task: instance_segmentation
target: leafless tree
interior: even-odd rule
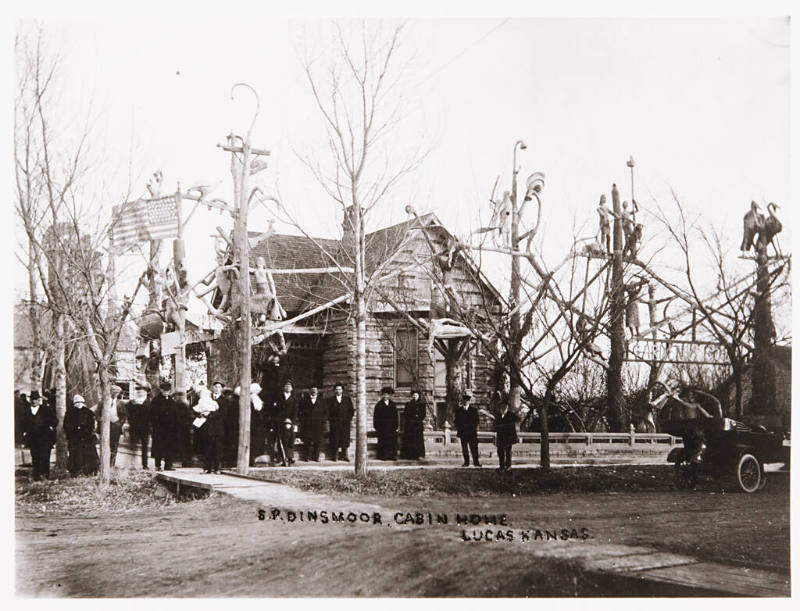
[[[369,304],[377,286],[389,273],[395,254],[401,249],[402,237],[382,259],[374,256],[381,248],[380,244],[370,244],[367,235],[367,222],[376,207],[385,201],[394,187],[418,167],[424,158],[423,144],[403,157],[393,146],[392,138],[403,117],[398,79],[403,69],[399,55],[403,26],[394,26],[387,32],[383,24],[372,22],[334,23],[325,51],[314,57],[307,51],[304,60],[305,76],[325,127],[327,138],[327,156],[316,154],[301,156],[301,160],[343,215],[345,228],[340,251],[332,252],[319,241],[318,246],[330,265],[339,267],[342,272],[333,275],[350,298],[349,313],[355,327],[356,435],[355,473],[361,477],[366,473],[367,429],[366,379],[366,327]],[[278,204],[284,215],[309,238],[307,233],[285,205]]]
[[[49,55],[44,46],[45,35],[40,31],[33,34],[21,34],[16,41],[18,83],[15,118],[16,214],[24,230],[23,261],[28,273],[29,302],[38,306],[30,311],[34,328],[40,323],[42,307],[46,307],[53,324],[56,397],[56,409],[59,419],[57,457],[60,465],[66,464],[66,447],[62,421],[66,410],[66,381],[65,348],[68,341],[83,343],[92,357],[100,389],[101,402],[106,408],[110,403],[110,388],[114,375],[116,350],[123,324],[139,286],[120,308],[114,301],[115,277],[112,258],[104,252],[108,228],[99,209],[89,204],[94,186],[88,184],[89,159],[87,145],[90,133],[88,120],[83,130],[68,129],[58,120],[56,83],[59,72],[58,56]],[[110,476],[109,409],[104,409],[101,424],[101,482],[108,482]],[[41,329],[34,330],[35,350],[42,352]],[[32,385],[41,386],[41,369],[33,373]]]
[[[771,301],[771,296],[787,289],[789,281],[790,256],[780,256],[768,263],[766,259],[758,264],[759,275],[734,278],[726,260],[729,250],[718,231],[702,225],[698,219],[690,220],[677,196],[673,193],[676,211],[676,219],[669,219],[664,212],[660,212],[660,221],[681,251],[683,259],[683,286],[676,293],[683,301],[696,310],[699,316],[693,324],[702,326],[724,349],[730,364],[735,391],[732,416],[739,417],[743,414],[743,378],[748,362],[754,355],[758,304]],[[711,298],[704,289],[697,270],[709,261],[714,271],[716,291]],[[706,251],[698,255],[692,247],[697,241],[698,236]],[[768,337],[773,335],[771,313],[766,323],[770,328],[763,333]]]

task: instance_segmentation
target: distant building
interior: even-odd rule
[[[32,333],[29,313],[26,304],[17,304],[14,309],[14,387],[28,394],[30,392],[31,372],[34,358]],[[86,346],[81,342],[68,342],[66,348],[67,386],[68,394],[78,393],[84,396],[89,405],[98,401],[99,397],[96,378],[94,374],[95,368]],[[127,398],[131,383],[136,377],[136,362],[135,357],[137,341],[135,325],[129,322],[125,325],[119,341],[116,359],[117,372],[116,383],[123,389],[123,393]],[[55,386],[55,370],[51,361],[51,354],[45,354],[42,390],[47,390]],[[49,314],[45,312],[41,319],[45,343],[49,345],[52,332]]]

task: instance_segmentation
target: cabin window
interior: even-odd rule
[[[395,387],[409,387],[415,384],[417,380],[418,364],[418,342],[416,329],[412,328],[402,328],[396,330],[394,346],[395,376]]]

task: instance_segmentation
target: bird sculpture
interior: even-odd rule
[[[147,189],[150,194],[151,198],[159,198],[163,184],[163,174],[161,170],[156,170],[151,176],[146,185]]]
[[[779,219],[775,216],[775,209],[779,207],[774,203],[770,202],[767,206],[770,215],[764,221],[761,229],[759,232],[756,247],[757,252],[766,252],[766,249],[772,241],[775,235],[782,231],[782,224]]]
[[[740,249],[743,252],[748,252],[753,245],[754,239],[763,229],[765,220],[763,214],[760,213],[758,204],[752,200],[750,210],[743,216],[743,240]]]

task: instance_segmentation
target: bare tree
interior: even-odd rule
[[[673,192],[677,213],[677,221],[669,220],[662,211],[660,221],[679,248],[683,257],[684,288],[675,292],[680,298],[697,311],[699,317],[692,322],[693,326],[702,325],[724,349],[730,364],[735,391],[734,410],[733,416],[740,417],[744,413],[743,398],[743,378],[748,362],[753,355],[755,347],[755,326],[760,304],[770,301],[771,296],[787,287],[790,264],[790,257],[779,256],[768,263],[765,259],[758,267],[760,271],[757,275],[734,278],[725,261],[728,252],[720,235],[716,230],[703,227],[698,220],[689,220],[681,203]],[[698,235],[701,239],[714,270],[717,292],[710,296],[703,293],[697,270],[706,260],[699,258],[691,247]],[[772,328],[771,313],[766,324]],[[767,336],[773,335],[771,328],[766,331]],[[676,332],[686,332],[686,327]]]
[[[82,342],[94,361],[103,409],[101,424],[101,482],[108,482],[110,474],[109,416],[110,386],[114,378],[116,350],[124,322],[141,281],[129,299],[119,309],[112,298],[116,279],[113,257],[104,254],[109,226],[102,221],[102,210],[91,206],[87,177],[89,162],[87,153],[88,125],[76,131],[61,127],[56,117],[55,86],[59,66],[57,57],[50,57],[44,48],[42,31],[33,36],[19,36],[16,42],[17,64],[19,81],[15,120],[16,213],[24,229],[25,240],[23,261],[28,271],[29,303],[44,303],[53,321],[55,344],[53,352],[56,372],[56,409],[59,419],[57,454],[60,465],[66,464],[63,419],[66,408],[66,373],[65,348],[68,341]],[[34,328],[42,320],[40,307],[32,311]],[[32,383],[41,386],[41,371],[36,371]],[[34,342],[41,342],[41,333],[37,329]],[[44,347],[38,344],[35,350],[42,351]]]
[[[387,34],[381,25],[362,22],[345,26],[334,22],[331,39],[325,53],[317,57],[306,56],[304,61],[305,75],[326,129],[328,156],[324,159],[317,155],[301,157],[318,183],[343,214],[345,231],[340,252],[331,252],[320,243],[319,247],[325,258],[343,271],[334,275],[350,298],[349,313],[355,329],[356,429],[356,450],[355,471],[360,477],[366,473],[367,431],[366,378],[366,327],[369,302],[379,281],[386,278],[393,256],[377,261],[368,255],[375,246],[368,243],[367,221],[373,211],[400,181],[418,167],[424,157],[421,147],[402,159],[391,147],[391,138],[402,117],[399,97],[395,95],[401,68],[398,55],[403,25],[393,27]],[[281,206],[282,210],[303,233],[310,237],[291,216],[287,208]]]

